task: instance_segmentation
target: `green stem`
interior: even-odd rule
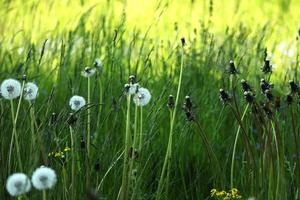
[[[42,192],[43,200],[44,200],[48,199],[46,197],[46,190],[43,190]]]
[[[72,161],[71,172],[71,196],[73,200],[75,196],[76,196],[74,192],[75,192],[75,164],[75,157],[74,148],[75,148],[74,144],[73,129],[70,125],[69,127],[70,131],[71,147],[71,155],[72,153],[71,157],[72,159],[71,163]]]
[[[125,140],[124,159],[123,168],[122,183],[120,193],[120,199],[123,200],[127,200],[128,198],[128,184],[127,186],[128,180],[128,162],[129,164],[128,154],[130,146],[130,110],[131,96],[129,93],[127,96],[127,110],[126,125]]]
[[[233,151],[232,156],[231,169],[231,173],[230,178],[231,188],[234,188],[233,182],[234,170],[234,164],[236,151],[237,143],[241,127],[240,125],[239,125],[236,135],[234,143]],[[244,118],[249,107],[249,105],[248,103],[244,111],[242,116],[241,120],[242,122]]]
[[[140,136],[139,141],[139,152],[141,155],[141,151],[143,143],[143,110],[141,105],[140,108],[140,131],[139,138]]]
[[[276,188],[275,199],[279,199],[278,197],[279,193],[280,181],[280,160],[279,151],[277,138],[275,128],[273,122],[271,122],[272,127],[273,131],[274,141],[275,139],[275,144],[277,159],[277,177]]]
[[[166,167],[171,158],[170,151],[171,153],[172,144],[172,140],[173,130],[176,114],[179,98],[180,93],[181,89],[181,85],[183,72],[184,58],[184,50],[182,46],[181,53],[181,62],[179,79],[177,91],[174,108],[173,112],[171,115],[170,129],[168,145],[166,155],[165,157],[163,166],[159,182],[156,196],[156,200],[157,200],[161,199],[161,195],[163,188],[164,178]]]
[[[90,107],[87,110],[88,114],[87,119],[88,117],[87,122],[87,149],[88,159],[90,159],[90,142],[91,126],[90,128],[91,122],[91,112]],[[91,93],[90,88],[91,90],[90,85],[90,77],[88,77],[88,98],[87,103],[89,107],[91,102],[91,98],[90,93]]]

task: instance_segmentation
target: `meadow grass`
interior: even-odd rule
[[[258,199],[299,199],[300,173],[299,141],[300,90],[292,92],[288,80],[294,80],[299,87],[299,34],[297,20],[299,15],[296,11],[300,4],[295,1],[274,1],[272,5],[263,1],[221,3],[217,1],[157,1],[153,3],[130,1],[43,1],[1,1],[0,37],[0,80],[14,78],[24,82],[35,82],[39,88],[37,100],[28,102],[21,97],[10,102],[2,97],[0,101],[0,114],[1,140],[0,199],[11,199],[5,188],[7,177],[14,172],[22,172],[31,177],[35,169],[43,164],[55,170],[58,182],[53,188],[43,192],[33,189],[20,199],[198,199],[226,199],[226,194],[232,199],[254,197]],[[139,85],[148,88],[152,97],[149,104],[139,108],[131,101],[135,94],[129,95],[124,85],[128,83],[129,75],[134,75]],[[71,111],[68,100],[74,95],[83,96],[87,101],[87,105],[76,111]],[[93,77],[83,77],[82,72],[87,67],[94,67],[96,57],[103,62]],[[251,93],[244,93],[241,83],[242,78],[246,80],[256,97],[251,100]],[[261,92],[261,79],[274,83],[269,92]],[[261,69],[269,58],[273,67],[273,73],[264,73]],[[234,60],[234,71],[230,60]]]

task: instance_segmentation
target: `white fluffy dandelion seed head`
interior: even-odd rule
[[[24,99],[27,100],[31,101],[32,100],[36,99],[38,94],[38,86],[35,84],[31,82],[29,82],[25,84],[24,89]]]
[[[94,68],[86,67],[81,73],[81,75],[85,77],[89,77],[93,76],[96,72],[96,68]]]
[[[151,95],[148,89],[144,88],[140,87],[142,88],[138,88],[138,90],[136,94],[134,95],[133,99],[134,103],[138,106],[144,106],[148,104],[151,98]]]
[[[4,98],[10,100],[14,99],[20,96],[21,92],[21,86],[20,82],[14,79],[7,79],[2,82],[0,90],[1,90],[1,94],[3,97]]]
[[[56,183],[57,181],[57,177],[55,172],[53,169],[43,166],[42,166],[38,168],[33,172],[32,178],[31,180],[34,187],[39,190],[51,189]]]
[[[81,96],[74,95],[69,101],[69,104],[72,110],[76,111],[80,109],[81,108],[86,105],[86,103],[85,99]]]
[[[103,64],[101,60],[99,59],[101,58],[96,58],[94,62],[94,66],[97,68],[102,68]]]
[[[27,192],[31,189],[31,183],[29,178],[25,174],[21,173],[17,173],[10,175],[7,180],[6,185],[6,189],[11,196],[18,196],[23,194]]]

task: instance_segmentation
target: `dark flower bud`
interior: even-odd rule
[[[86,145],[86,143],[84,139],[81,139],[80,144],[81,149],[85,149]]]
[[[297,84],[292,80],[289,81],[290,89],[292,94],[299,92],[299,85]]]
[[[193,106],[190,96],[186,96],[185,98],[185,102],[183,106],[183,109],[186,115],[186,116],[189,121],[193,121],[195,118],[192,110]]]
[[[50,121],[50,125],[54,125],[57,121],[57,114],[53,112],[51,115]]]
[[[222,103],[225,104],[229,102],[230,101],[230,97],[228,93],[223,89],[220,89],[219,92],[219,97]]]
[[[169,109],[174,109],[175,103],[173,95],[169,95],[168,100],[168,101],[167,105]]]
[[[270,106],[270,104],[266,103],[264,104],[263,105],[263,109],[268,118],[272,118],[273,114],[273,112]]]
[[[183,37],[182,36],[181,41],[182,46],[185,46],[186,44],[185,38]]]
[[[292,95],[288,94],[286,97],[286,101],[288,105],[291,105],[293,101],[293,99]]]
[[[129,78],[129,84],[135,84],[136,83],[136,79],[135,75],[130,75]]]
[[[242,89],[244,92],[248,91],[252,91],[251,88],[251,87],[247,82],[246,80],[242,79],[241,82]]]
[[[189,110],[192,110],[193,104],[192,106],[192,102],[190,96],[186,96],[185,99],[184,107]]]
[[[27,80],[27,76],[24,74],[22,77],[22,81],[26,81]]]
[[[270,65],[270,61],[269,60],[265,60],[265,62],[261,69],[263,73],[268,74],[266,73],[271,73],[272,71],[272,65]]]
[[[279,109],[281,106],[281,101],[280,96],[276,96],[275,99],[274,105],[276,109]]]
[[[268,100],[269,101],[273,101],[274,98],[273,95],[269,89],[268,89],[266,90],[265,91],[265,95]]]
[[[231,60],[230,59],[229,66],[228,73],[233,75],[237,74],[237,72],[234,62]]]
[[[264,80],[266,79],[261,79],[260,85],[262,93],[264,94],[266,90],[271,90],[273,88],[273,84],[271,84],[266,81]]]
[[[246,91],[244,92],[244,96],[245,100],[249,103],[252,103],[254,100],[254,96],[252,92],[250,91]]]
[[[71,126],[75,125],[76,121],[77,121],[77,117],[72,113],[71,114],[70,112],[69,117],[67,120],[68,125]]]

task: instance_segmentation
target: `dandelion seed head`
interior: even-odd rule
[[[21,86],[20,82],[14,79],[8,79],[3,81],[0,88],[1,92],[1,94],[3,97],[4,98],[10,100],[14,99],[20,96],[21,92]]]
[[[134,97],[133,98],[134,103],[138,106],[144,106],[148,104],[151,98],[151,95],[148,89],[144,88],[141,87],[140,89],[139,87]]]
[[[85,99],[81,96],[74,95],[69,101],[69,104],[72,110],[76,111],[80,109],[81,108],[86,105],[86,103]]]
[[[6,185],[6,189],[11,196],[18,196],[23,194],[27,192],[31,189],[31,185],[30,180],[25,174],[21,173],[17,173],[10,175],[7,180]]]
[[[43,166],[41,166],[34,171],[32,177],[32,183],[35,188],[39,190],[51,189],[56,183],[57,181],[57,177],[55,172],[53,169]]]
[[[28,101],[32,100],[36,99],[36,98],[38,94],[38,86],[35,84],[31,82],[29,82],[25,84],[24,89],[24,99],[26,100],[30,100]]]
[[[101,69],[103,66],[103,64],[101,60],[99,59],[101,58],[96,58],[94,62],[94,66],[99,69]]]
[[[86,67],[81,73],[81,75],[85,77],[89,77],[93,76],[96,72],[96,68],[94,68]]]

